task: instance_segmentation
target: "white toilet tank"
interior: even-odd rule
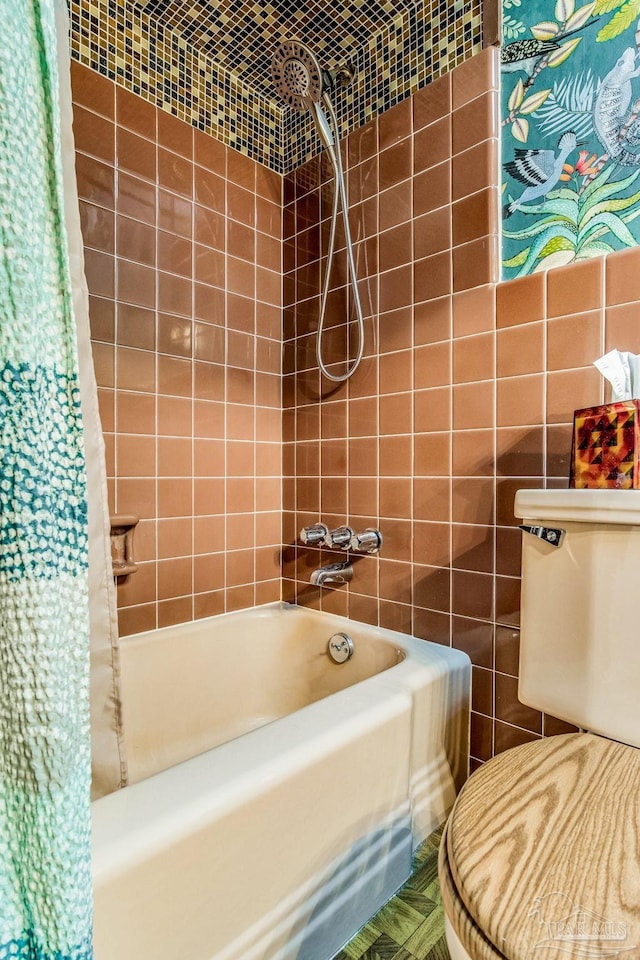
[[[523,525],[541,529],[523,533],[520,672],[519,697],[523,703],[605,736],[640,748],[640,491],[600,490],[520,490],[515,497],[515,513]],[[554,530],[562,531],[559,546],[554,545]]]

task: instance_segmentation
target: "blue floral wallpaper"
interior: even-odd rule
[[[503,0],[503,44],[501,51],[503,277],[507,279],[640,244],[640,0],[597,0],[580,6],[573,0]]]

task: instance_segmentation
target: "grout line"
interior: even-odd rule
[[[493,409],[494,413],[493,424],[493,477],[492,481],[493,491],[493,516],[492,520],[493,536],[492,566],[493,572],[493,618],[494,624],[492,632],[491,653],[491,668],[494,673],[492,680],[492,712],[495,717],[495,667],[496,647],[495,643],[497,600],[497,527],[498,505],[497,463],[498,455],[498,379],[497,375],[498,361],[497,306],[496,286],[494,284],[492,300],[493,320],[493,354],[494,386]],[[495,749],[495,724],[492,722],[492,755]]]
[[[191,205],[191,292],[191,312],[192,316],[191,327],[191,468],[192,475],[191,490],[191,585],[192,598],[191,603],[191,618],[195,619],[195,580],[196,572],[195,549],[196,523],[195,499],[196,491],[196,453],[195,392],[195,386],[196,368],[195,363],[196,347],[194,335],[196,331],[195,324],[196,302],[196,252],[197,248],[196,239],[195,168],[195,162],[191,163],[191,179],[192,195],[194,201]],[[192,129],[191,138],[192,153],[195,158],[194,134]],[[223,458],[225,455],[226,443],[223,448]]]
[[[160,489],[159,466],[160,452],[159,429],[158,389],[159,381],[159,356],[156,349],[154,360],[154,368],[156,389],[154,393],[155,453],[155,482],[154,486],[155,508],[154,526],[155,586],[155,597],[156,629],[159,625],[159,605],[158,601],[160,590],[158,562],[159,536],[158,524],[159,520],[159,499]],[[154,259],[156,266],[154,280],[154,343],[157,348],[159,336],[158,308],[159,298],[159,273],[157,269],[158,257],[158,219],[159,213],[158,190],[154,184]],[[157,168],[157,154],[158,150],[156,141],[155,150],[156,170]],[[155,126],[157,135],[157,110],[155,116]]]

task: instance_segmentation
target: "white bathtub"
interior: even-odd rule
[[[444,820],[466,775],[470,665],[465,654],[399,634],[301,608],[276,604],[126,638],[121,641],[126,742],[133,785],[94,803],[95,956],[104,960],[328,960],[410,875],[412,849]],[[352,636],[356,650],[352,660],[338,666],[327,657],[327,640],[339,630]]]

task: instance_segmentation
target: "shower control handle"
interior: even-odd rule
[[[355,552],[371,554],[378,553],[383,543],[383,536],[379,530],[372,528],[368,528],[360,534],[354,534],[351,539],[350,549]]]
[[[329,532],[327,526],[321,522],[301,529],[300,533],[300,539],[303,544],[311,546],[319,546],[325,543],[325,539]]]
[[[324,542],[327,547],[348,550],[355,534],[353,530],[348,526],[341,526],[331,531],[327,531]]]

